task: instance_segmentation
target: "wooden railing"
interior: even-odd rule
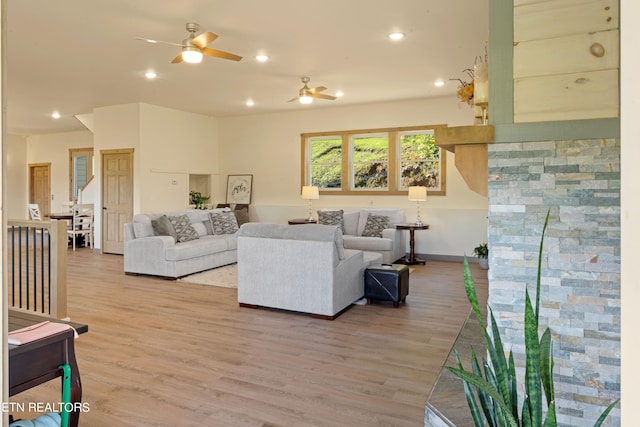
[[[42,314],[60,319],[67,318],[67,294],[66,271],[67,249],[67,221],[42,221],[8,220],[7,238],[7,251],[8,305],[12,308],[29,312]]]

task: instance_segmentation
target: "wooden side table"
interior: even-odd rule
[[[294,219],[289,219],[288,222],[289,225],[312,224],[317,224],[317,221],[315,220],[310,221],[306,218],[296,218]]]
[[[421,264],[425,264],[425,260],[420,259],[415,257],[415,230],[425,230],[429,229],[429,225],[423,224],[424,225],[410,224],[397,224],[395,229],[402,230],[409,230],[410,236],[410,250],[409,257],[398,261],[400,263],[407,265]]]

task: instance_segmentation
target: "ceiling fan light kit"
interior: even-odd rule
[[[172,63],[178,63],[182,62],[193,63],[200,63],[205,55],[229,60],[240,61],[243,57],[231,53],[205,47],[219,37],[211,32],[204,32],[197,36],[196,33],[199,29],[199,24],[195,23],[187,23],[186,28],[190,35],[180,43],[176,43],[156,40],[138,37],[137,39],[152,43],[162,43],[181,47],[181,52],[173,59]]]
[[[199,63],[203,60],[203,55],[201,51],[197,47],[191,46],[183,46],[181,55],[183,61],[189,63]]]
[[[325,99],[330,100],[334,100],[337,98],[335,96],[327,95],[319,93],[327,89],[326,87],[322,86],[311,88],[309,88],[307,84],[310,80],[310,78],[305,76],[300,78],[304,85],[299,91],[298,96],[288,101],[291,102],[297,100],[302,104],[311,104],[314,98]]]

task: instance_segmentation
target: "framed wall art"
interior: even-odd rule
[[[251,200],[252,182],[252,174],[247,175],[228,175],[227,188],[226,203],[231,203],[250,204]]]

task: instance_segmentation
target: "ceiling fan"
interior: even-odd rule
[[[204,32],[196,37],[196,33],[199,29],[199,24],[195,23],[186,23],[186,29],[190,35],[180,43],[176,43],[156,40],[138,37],[136,39],[152,43],[161,43],[173,45],[181,47],[181,52],[173,59],[172,63],[179,63],[183,61],[190,63],[197,63],[201,62],[204,55],[237,61],[241,60],[242,57],[234,54],[206,47],[209,44],[215,40],[218,36],[211,32]]]
[[[304,85],[299,91],[299,95],[295,97],[287,102],[291,102],[297,100],[303,104],[309,104],[313,102],[313,98],[326,99],[330,100],[334,100],[337,98],[334,96],[319,93],[321,92],[327,89],[327,88],[323,86],[319,86],[314,88],[309,88],[307,84],[310,80],[310,78],[305,76],[305,77],[300,78]]]

